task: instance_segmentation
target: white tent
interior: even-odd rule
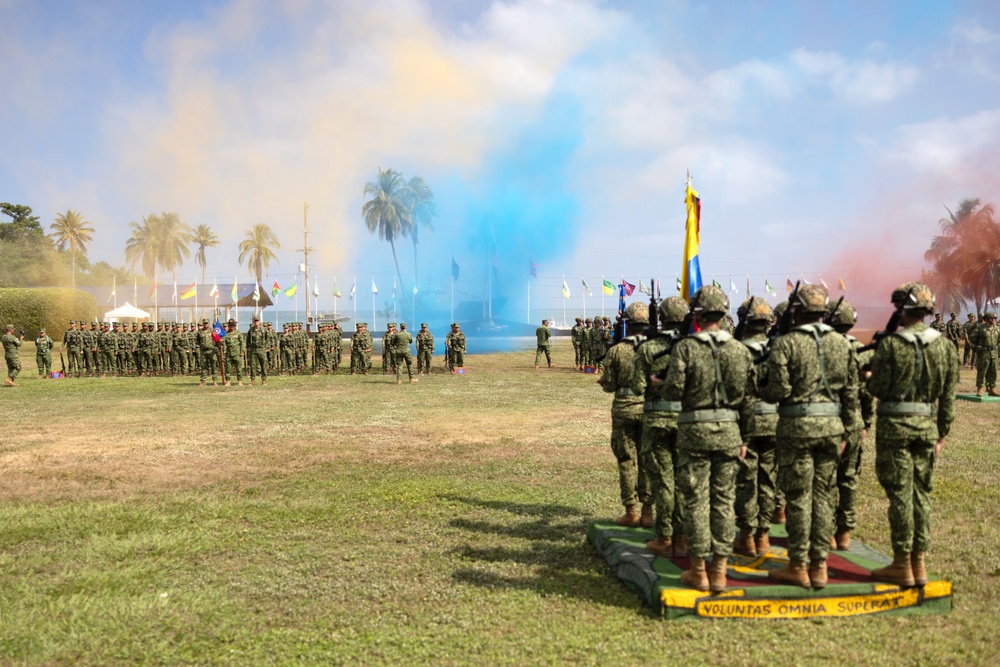
[[[142,319],[149,319],[150,313],[142,310],[126,302],[125,304],[111,311],[105,313],[105,318],[109,321],[117,321],[123,318]]]

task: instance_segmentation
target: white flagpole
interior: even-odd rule
[[[565,295],[561,295],[563,296],[562,303],[563,301],[563,327],[565,327],[566,319],[566,300]],[[563,274],[562,279],[565,286],[565,278]],[[562,290],[562,286],[560,286],[560,290]]]
[[[605,314],[605,295],[604,282],[605,278],[602,273],[601,280],[601,314],[603,318]]]
[[[117,309],[117,302],[116,281],[116,277],[113,277],[113,298],[114,308]]]
[[[586,296],[587,298],[586,289],[582,285],[583,280],[581,276],[581,293],[583,305],[583,315],[586,319]],[[564,327],[566,323],[565,316],[564,316]]]
[[[334,320],[336,321],[338,313],[338,304],[339,300],[338,296],[334,293]],[[336,276],[334,276],[334,284],[336,287],[337,281]]]
[[[352,299],[354,306],[354,320],[355,326],[357,323],[357,310],[358,296],[356,292],[356,275],[353,284],[353,299]]]
[[[450,320],[452,323],[455,321],[454,316],[454,297],[455,279],[453,274],[453,277],[451,287],[451,301]]]

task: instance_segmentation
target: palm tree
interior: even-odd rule
[[[411,230],[411,237],[414,248],[414,279],[417,280],[417,255],[418,233],[419,226],[423,225],[433,232],[432,219],[437,215],[437,208],[434,193],[421,176],[415,176],[408,182],[406,190],[406,203],[411,215],[413,223]]]
[[[54,242],[64,251],[69,244],[71,259],[71,284],[75,288],[76,270],[76,257],[78,248],[84,255],[92,239],[91,235],[94,230],[78,211],[69,210],[64,214],[57,214],[54,221],[51,225],[53,232],[51,236]]]
[[[271,228],[266,224],[257,224],[246,232],[244,240],[239,243],[239,262],[246,262],[246,266],[255,274],[257,282],[261,281],[262,273],[268,273],[270,261],[277,261],[276,255],[274,251],[280,248],[280,244]]]
[[[158,216],[153,214],[142,219],[142,225],[133,221],[128,224],[132,232],[132,236],[126,241],[125,256],[130,268],[134,268],[138,262],[142,271],[146,276],[152,278],[155,282],[159,251],[158,237],[156,229],[158,225]]]
[[[191,253],[188,245],[191,241],[192,235],[190,227],[181,221],[177,213],[171,212],[165,212],[157,217],[158,223],[155,229],[157,237],[158,253],[158,261],[160,266],[171,273],[176,282],[176,270]]]
[[[391,169],[385,170],[378,168],[378,177],[364,186],[363,195],[372,197],[362,206],[362,213],[366,226],[370,233],[378,231],[380,239],[390,242],[401,291],[405,293],[395,248],[395,240],[409,235],[413,228],[412,214],[407,204],[410,189],[401,174]]]
[[[195,258],[196,263],[203,269],[203,276],[202,283],[205,283],[205,275],[207,264],[205,253],[206,248],[218,246],[220,242],[218,237],[206,224],[200,224],[195,230],[192,236],[192,242],[198,246]]]
[[[983,306],[997,294],[997,277],[1000,273],[1000,257],[998,243],[1000,229],[993,218],[993,207],[988,205],[981,208],[979,199],[968,199],[961,201],[955,213],[945,207],[950,216],[939,220],[943,232],[932,240],[931,246],[925,254],[925,259],[932,263],[932,270],[926,275],[938,295],[938,300],[950,307],[964,306],[966,300],[972,300],[980,313]]]

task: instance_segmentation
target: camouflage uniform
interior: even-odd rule
[[[219,368],[217,353],[217,346],[213,338],[213,332],[208,320],[204,319],[202,322],[202,329],[197,332],[196,339],[200,355],[200,366],[201,372],[200,379],[201,385],[205,384],[208,374],[210,373],[214,385],[217,381],[217,375]]]
[[[66,371],[66,377],[74,376],[79,377],[81,370],[82,346],[82,340],[81,333],[76,327],[76,321],[70,320],[70,328],[64,333],[63,344],[61,348],[66,346],[67,352],[66,360],[68,364]]]
[[[392,337],[391,343],[392,353],[397,380],[397,384],[401,382],[401,377],[402,365],[405,363],[409,380],[413,383],[412,360],[410,350],[410,346],[413,341],[413,337],[406,329],[405,323],[400,323],[400,330],[395,332]]]
[[[962,324],[962,339],[964,342],[963,357],[962,361],[963,365],[974,365],[974,343],[971,342],[971,335],[977,324],[975,317],[972,313],[968,313],[968,321]]]
[[[434,347],[434,339],[433,335],[428,329],[426,323],[421,323],[421,329],[416,336],[417,350],[417,373],[430,374],[431,361]]]
[[[396,371],[396,367],[392,347],[392,342],[395,332],[395,323],[390,321],[387,325],[387,330],[382,339],[382,371],[383,375],[387,375]]]
[[[22,343],[21,337],[13,335],[14,325],[7,325],[5,334],[0,338],[0,342],[3,346],[8,373],[6,384],[10,386],[16,386],[15,380],[21,370],[21,366],[19,358],[19,348]]]
[[[591,341],[592,319],[588,317],[585,321],[585,325],[581,333],[580,346],[580,351],[582,363],[585,366],[592,366],[593,361],[593,356],[591,352]]]
[[[35,342],[36,348],[36,363],[38,370],[39,378],[48,378],[51,372],[51,349],[54,343],[52,338],[48,336],[45,329],[41,329],[38,337]]]
[[[950,319],[946,324],[946,334],[948,339],[957,349],[962,335],[962,324],[957,319],[956,313],[950,313]]]
[[[894,557],[893,565],[873,571],[874,578],[903,585],[924,584],[927,578],[922,556],[930,544],[930,496],[936,444],[948,435],[954,416],[954,396],[959,373],[957,352],[943,336],[937,336],[920,321],[881,340],[875,352],[868,388],[879,401],[876,437],[876,474],[889,499],[889,519]],[[908,283],[894,292],[894,299],[900,291],[918,296],[916,302],[933,307],[933,296],[929,289],[917,283]]]
[[[230,319],[228,323],[228,330],[225,337],[222,340],[225,357],[226,386],[231,385],[231,379],[235,376],[239,385],[242,385],[243,369],[243,361],[242,357],[245,347],[243,336],[237,329],[235,320]]]
[[[991,396],[996,395],[995,388],[997,377],[998,346],[1000,346],[1000,329],[996,325],[996,314],[988,311],[984,316],[984,324],[977,326],[972,335],[971,340],[975,344],[976,354],[976,382],[977,392],[981,395],[984,385]]]
[[[947,330],[947,326],[945,322],[943,322],[941,313],[937,313],[933,322],[931,323],[930,328],[931,328],[937,331],[941,334],[946,336]]]
[[[247,356],[251,385],[255,384],[256,376],[260,376],[262,384],[266,384],[268,365],[266,356],[267,350],[267,333],[259,324],[259,319],[255,317],[246,338],[247,350]]]
[[[540,327],[536,328],[536,345],[535,368],[539,368],[539,363],[543,354],[549,367],[552,366],[550,350],[550,344],[551,332],[547,325],[547,320],[545,320]]]
[[[370,332],[367,329],[367,323],[358,323],[356,326],[356,331],[352,338],[351,374],[358,372],[367,375],[371,366],[371,362],[370,358],[373,345],[373,339]]]
[[[837,335],[829,325],[815,322],[798,325],[773,342],[766,368],[766,382],[761,389],[761,399],[779,404],[778,439],[778,482],[786,497],[789,567],[768,572],[772,578],[804,586],[823,587],[826,582],[826,564],[831,536],[834,532],[833,489],[838,461],[838,451],[846,432],[856,428],[858,393],[858,369],[853,348],[843,336]],[[797,301],[789,306],[807,315],[821,317],[829,306],[826,292],[821,286],[807,285],[798,290]],[[809,573],[804,572],[807,558],[811,561]]]
[[[583,320],[580,316],[575,319],[575,324],[571,330],[571,340],[574,350],[575,365],[578,370],[582,370],[583,361],[581,348],[583,331],[584,331]]]
[[[446,344],[448,351],[450,364],[452,368],[464,367],[464,355],[466,351],[466,342],[465,335],[460,330],[459,323],[452,323],[452,330],[446,337]]]
[[[604,360],[599,361],[597,360],[605,355],[604,334],[600,319],[595,317],[590,333],[590,338],[589,349],[591,364],[597,369],[602,369]]]
[[[627,513],[617,521],[622,525],[638,525],[640,520],[640,504],[651,513],[652,496],[647,471],[639,459],[638,447],[642,437],[643,396],[633,391],[632,375],[635,346],[642,342],[642,336],[631,335],[626,337],[608,353],[603,374],[598,381],[605,392],[613,393],[615,397],[611,407],[612,418],[611,447],[618,464],[621,501]],[[629,305],[631,322],[640,322],[649,316],[640,316],[640,307],[648,312],[648,306],[643,303],[634,303]]]

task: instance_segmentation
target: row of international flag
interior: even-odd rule
[[[639,278],[635,284],[630,283],[622,278],[618,284],[601,277],[601,288],[604,295],[616,295],[620,293],[630,297],[637,289],[641,295],[653,296],[652,289],[648,283]],[[765,275],[764,282],[764,291],[773,297],[777,296],[777,291]],[[573,294],[564,276],[561,289],[563,297],[569,299]],[[593,291],[585,278],[581,276],[581,287],[587,296],[593,296]],[[678,294],[684,294],[684,284],[679,274],[676,278],[676,290]],[[785,292],[790,294],[794,289],[795,285],[790,278],[786,278]],[[847,288],[842,278],[837,277],[837,286],[840,291],[846,292]],[[740,291],[731,277],[729,292],[737,295]],[[828,291],[832,290],[830,285],[820,276],[817,283],[821,285]],[[660,279],[656,278],[655,285],[657,298],[661,298]],[[751,295],[751,283],[748,275],[746,281],[746,294]],[[712,284],[720,289],[725,289],[722,283],[718,282],[713,275]],[[813,284],[803,277],[799,279],[802,284]]]

